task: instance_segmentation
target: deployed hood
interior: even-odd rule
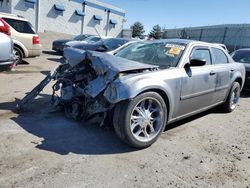
[[[91,61],[92,68],[98,73],[102,73],[107,71],[110,70],[114,71],[117,73],[121,72],[125,72],[134,70],[138,70],[149,69],[157,68],[159,67],[155,65],[151,65],[138,62],[129,60],[104,53],[100,52],[92,51],[86,51],[78,49],[72,48],[66,48],[64,52],[64,56],[68,62],[72,67],[75,66],[80,63],[87,58]]]
[[[95,72],[97,77],[94,80],[90,81],[88,85],[84,88],[84,93],[92,97],[95,97],[107,87],[109,83],[116,79],[119,73],[123,72],[136,71],[140,71],[154,69],[158,68],[158,66],[150,65],[137,62],[118,57],[108,54],[99,52],[91,51],[87,51],[71,48],[66,48],[64,52],[64,56],[71,67],[79,66],[84,67],[86,62]]]

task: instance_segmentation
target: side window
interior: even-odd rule
[[[209,50],[207,49],[194,49],[191,54],[190,58],[193,59],[202,59],[206,60],[206,65],[211,65],[211,55]]]
[[[224,52],[221,50],[217,48],[212,48],[212,51],[215,59],[214,64],[224,64],[228,63],[228,59]]]

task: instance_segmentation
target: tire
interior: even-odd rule
[[[21,63],[23,59],[24,55],[22,51],[19,47],[15,46],[14,47],[14,55],[15,55],[17,59],[15,63],[16,65]]]
[[[240,92],[241,88],[239,83],[238,82],[234,82],[232,85],[231,89],[226,101],[222,106],[222,110],[226,113],[229,113],[235,110],[237,106],[240,96]]]
[[[146,92],[135,97],[134,99],[130,100],[123,101],[117,104],[114,110],[113,121],[114,128],[116,133],[120,139],[129,145],[136,148],[140,149],[148,147],[154,143],[158,138],[161,134],[165,127],[167,120],[167,108],[164,100],[158,93],[154,92]]]

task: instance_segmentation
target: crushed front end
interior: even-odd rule
[[[53,71],[25,97],[18,103],[17,107],[20,109],[24,108],[25,104],[36,97],[51,80],[55,80],[56,82],[53,87],[52,101],[54,108],[64,110],[67,117],[79,120],[80,119],[86,119],[98,113],[104,113],[104,114],[113,108],[115,104],[108,101],[104,96],[105,91],[110,84],[119,77],[120,73],[125,74],[130,72],[134,73],[146,70],[156,69],[157,67],[127,60],[103,53],[91,51],[87,51],[71,48],[66,48],[64,54],[66,62],[60,65]]]

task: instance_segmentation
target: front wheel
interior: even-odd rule
[[[240,96],[240,92],[241,88],[239,83],[238,82],[234,82],[231,88],[230,92],[226,101],[222,106],[223,111],[227,113],[231,112],[235,110],[238,104]]]
[[[158,138],[164,129],[167,119],[167,108],[165,103],[161,96],[157,93],[153,92],[148,92],[139,95],[133,99],[120,102],[115,108],[114,113],[113,122],[115,130],[120,139],[127,143],[129,145],[136,148],[144,148],[148,147],[154,143]]]

